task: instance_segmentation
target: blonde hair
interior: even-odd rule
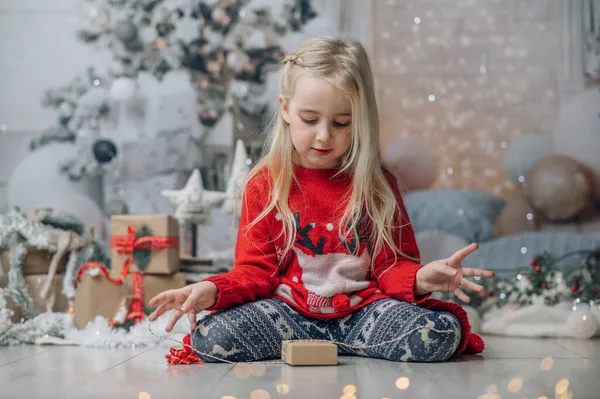
[[[346,237],[350,230],[359,243],[359,223],[370,225],[368,240],[372,253],[372,262],[387,244],[397,255],[407,256],[400,250],[400,242],[394,241],[394,229],[401,229],[400,225],[402,214],[394,192],[384,173],[379,144],[379,122],[372,74],[367,54],[361,44],[332,37],[317,37],[304,41],[294,52],[283,59],[279,77],[279,92],[284,101],[288,101],[293,97],[296,80],[306,73],[323,79],[346,92],[350,98],[352,106],[351,143],[347,152],[343,155],[339,174],[350,173],[352,177],[352,186],[348,202],[339,225],[340,237]],[[253,169],[248,177],[247,183],[266,167],[272,183],[270,199],[265,209],[248,225],[249,229],[275,209],[281,216],[285,241],[284,253],[288,253],[295,243],[297,223],[289,206],[289,194],[294,180],[294,149],[288,125],[279,109],[271,123],[271,133],[266,143],[264,157]]]

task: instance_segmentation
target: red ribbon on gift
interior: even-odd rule
[[[111,236],[111,247],[116,248],[119,254],[127,254],[129,255],[124,262],[121,271],[121,275],[117,278],[113,278],[106,266],[98,262],[88,262],[79,269],[75,283],[76,285],[82,274],[87,270],[93,269],[97,268],[110,282],[116,285],[122,284],[127,277],[135,249],[152,249],[156,250],[165,249],[179,249],[179,237],[149,236],[136,238],[136,230],[134,226],[128,226],[127,235]],[[141,272],[132,273],[132,280],[134,291],[134,295],[131,304],[131,310],[127,315],[125,321],[135,319],[136,324],[140,322],[144,317],[144,298],[143,275]],[[108,323],[112,325],[116,325],[119,323],[112,321]]]
[[[104,275],[107,280],[116,285],[122,284],[126,277],[128,271],[128,267],[123,269],[120,277],[114,279],[110,274],[109,270],[105,266],[99,262],[93,261],[85,264],[79,269],[76,278],[75,282],[75,286],[77,286],[81,276],[86,270],[97,269]]]
[[[78,280],[85,270],[97,268],[104,274],[106,278],[114,284],[122,284],[128,274],[131,261],[133,257],[133,253],[135,249],[179,249],[179,241],[178,237],[151,236],[136,238],[136,230],[134,226],[129,226],[128,231],[126,235],[117,235],[111,237],[111,247],[116,248],[119,254],[129,254],[124,263],[121,271],[121,275],[116,279],[111,277],[109,272],[105,266],[98,262],[88,262],[79,269],[76,280]]]
[[[132,273],[132,279],[134,294],[131,304],[131,311],[126,315],[125,321],[128,321],[134,318],[135,324],[139,323],[145,316],[144,309],[144,296],[143,277],[142,273]],[[118,323],[114,322],[113,325],[115,325]]]
[[[145,315],[144,312],[144,298],[143,277],[142,273],[132,273],[132,279],[134,291],[134,295],[131,304],[131,311],[126,315],[125,322],[134,319],[136,324],[140,322]],[[88,262],[79,269],[75,283],[76,286],[81,276],[86,270],[97,269],[103,274],[108,281],[115,285],[123,284],[127,275],[128,269],[128,265],[123,268],[121,275],[117,278],[113,278],[105,265],[95,261],[93,262]],[[116,327],[119,323],[113,320],[109,320],[109,324]]]
[[[154,250],[169,249],[179,249],[179,236],[154,236],[136,237],[136,230],[134,226],[128,226],[127,235],[115,235],[111,237],[111,248],[117,248],[118,254],[127,254],[129,255],[124,262],[123,266],[123,270],[127,269],[128,270],[133,257],[133,254],[136,249],[150,249]]]

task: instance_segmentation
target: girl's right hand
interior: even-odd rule
[[[196,314],[203,310],[208,309],[214,305],[217,299],[218,289],[214,283],[207,281],[203,281],[178,289],[168,290],[156,296],[149,301],[149,306],[154,307],[159,306],[149,317],[150,322],[154,321],[163,314],[172,309],[176,309],[171,319],[165,329],[167,332],[171,332],[177,321],[187,312],[191,330],[195,329],[196,325]]]

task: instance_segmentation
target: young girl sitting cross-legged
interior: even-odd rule
[[[419,252],[396,179],[382,164],[379,142],[379,123],[371,70],[366,52],[360,44],[327,37],[306,40],[295,52],[284,57],[279,79],[280,105],[266,154],[248,177],[242,197],[242,208],[233,270],[179,289],[166,291],[152,299],[150,306],[161,304],[150,317],[151,322],[168,310],[175,309],[166,330],[170,331],[181,315],[188,314],[192,328],[191,343],[195,350],[215,357],[198,355],[205,361],[254,361],[281,357],[282,341],[309,339],[333,341],[351,346],[339,345],[340,353],[409,362],[430,362],[445,361],[463,352],[479,352],[484,348],[481,339],[472,333],[464,310],[459,305],[428,299],[432,292],[452,292],[465,302],[469,299],[460,287],[480,292],[483,288],[465,278],[470,276],[493,277],[490,271],[461,267],[461,260],[476,249],[475,243],[447,258],[424,265],[419,263]],[[203,310],[214,311],[196,324],[196,314]]]

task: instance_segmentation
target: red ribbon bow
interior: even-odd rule
[[[136,230],[134,226],[128,226],[127,233],[126,235],[115,235],[111,237],[111,248],[117,248],[118,254],[127,254],[129,255],[124,262],[123,269],[128,271],[133,255],[135,249],[151,249],[155,250],[166,249],[179,249],[179,244],[178,237],[148,236],[136,238]]]
[[[123,254],[132,254],[135,249],[166,249],[177,248],[177,242],[176,237],[150,236],[140,237],[136,237],[136,228],[133,226],[128,226],[127,233],[126,235],[115,235],[111,237],[111,247],[118,248],[118,253]]]
[[[184,337],[183,342],[184,348],[179,350],[174,348],[170,348],[170,353],[165,355],[168,363],[173,364],[181,364],[185,365],[196,364],[201,364],[205,362],[197,357],[193,350],[191,346],[191,338],[189,333]]]

